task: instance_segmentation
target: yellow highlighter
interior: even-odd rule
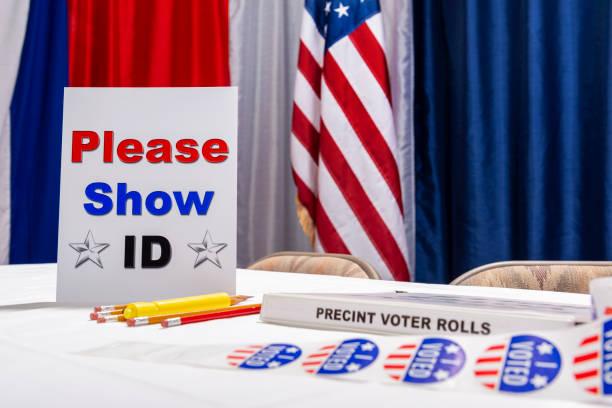
[[[201,311],[227,307],[241,302],[250,296],[230,296],[226,293],[217,293],[165,300],[161,300],[152,302],[137,302],[129,304],[124,310],[123,316],[127,319],[138,317],[162,315],[197,311]]]

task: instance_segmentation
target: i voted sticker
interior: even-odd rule
[[[309,373],[322,375],[354,373],[367,367],[375,361],[379,353],[379,349],[377,345],[369,340],[356,338],[342,341],[341,343],[324,346],[308,356],[302,363],[304,370]]]
[[[417,384],[426,384],[442,382],[458,374],[465,365],[466,355],[462,347],[455,342],[447,339],[431,337],[419,342],[403,344],[386,357],[383,368],[390,377],[399,381]]]
[[[532,335],[519,335],[511,337],[508,341],[504,341],[491,345],[480,355],[475,364],[474,375],[480,381],[482,385],[490,389],[514,393],[525,393],[540,390],[551,384],[560,372],[561,366],[561,354],[555,345],[547,339]]]
[[[267,345],[252,345],[243,347],[236,349],[226,357],[229,365],[245,369],[257,369],[257,370],[277,368],[290,363],[298,359],[302,353],[300,348],[291,344],[276,343]]]
[[[579,386],[588,393],[608,395],[612,394],[612,319],[603,323],[601,331],[594,331],[588,335],[581,338],[577,353],[574,357],[573,361],[574,377]]]

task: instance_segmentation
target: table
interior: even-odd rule
[[[586,404],[522,397],[435,391],[375,383],[360,383],[311,377],[212,369],[180,365],[87,356],[77,352],[118,342],[133,341],[177,345],[216,345],[232,343],[283,341],[323,341],[352,335],[347,332],[323,331],[272,325],[259,322],[256,315],[160,330],[158,325],[127,329],[124,324],[97,324],[86,319],[91,308],[64,306],[55,303],[56,264],[0,266],[0,405],[7,407],[32,406],[145,407],[328,407],[360,406],[369,407],[474,407],[483,406],[499,408],[510,407],[593,407]],[[275,291],[316,292],[367,292],[415,289],[418,284],[366,280],[326,276],[243,270],[237,270],[237,293],[258,295]],[[533,292],[502,289],[453,287],[436,284],[435,290],[476,294],[492,294],[508,297],[533,296]],[[538,297],[542,299],[562,297],[564,301],[585,304],[590,298],[584,295],[541,292]],[[374,340],[379,336],[367,335]]]

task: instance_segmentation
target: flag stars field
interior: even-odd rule
[[[344,16],[349,16],[348,12],[349,6],[345,6],[340,2],[338,7],[333,10],[337,13],[338,13],[338,16],[336,17],[340,18]]]

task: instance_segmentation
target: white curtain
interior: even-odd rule
[[[291,175],[289,157],[289,140],[294,82],[299,41],[299,32],[303,2],[298,0],[230,0],[230,57],[231,83],[239,87],[238,166],[238,266],[243,267],[260,257],[281,250],[310,251],[310,246],[297,221],[294,199],[296,192]]]
[[[413,112],[414,78],[412,0],[380,0],[385,30],[389,72],[391,81],[393,110],[396,131],[399,141],[399,166],[404,208],[404,223],[408,246],[408,255],[411,280],[415,278],[415,225],[414,202],[415,198],[414,183],[414,143]]]
[[[296,193],[291,174],[289,156],[290,127],[300,28],[304,0],[230,0],[230,67],[232,84],[239,87],[238,166],[238,266],[243,267],[260,257],[280,250],[311,251],[310,246],[297,221],[294,198]],[[414,196],[412,104],[413,86],[412,15],[411,0],[381,0],[384,20],[396,126],[400,143],[400,163],[411,276],[414,276]]]
[[[1,0],[0,5],[0,264],[6,264],[9,260],[10,228],[10,122],[10,106],[17,74],[25,32],[29,7],[29,0]]]

